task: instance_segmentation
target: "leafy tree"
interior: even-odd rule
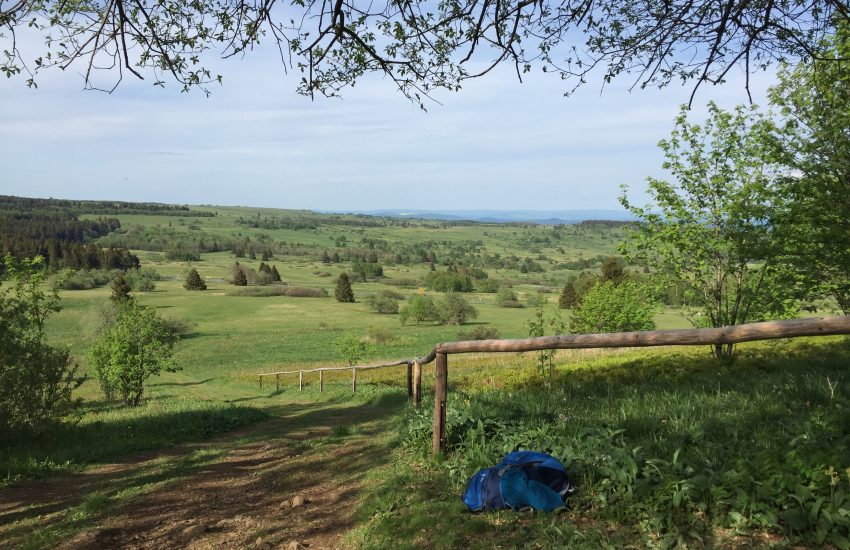
[[[625,270],[625,264],[621,258],[616,256],[610,256],[604,260],[601,266],[601,282],[611,281],[615,284],[618,284],[627,278],[627,274]]]
[[[176,338],[169,324],[159,316],[154,309],[140,305],[133,298],[117,304],[117,315],[114,323],[104,328],[88,354],[90,364],[104,394],[110,399],[120,397],[125,404],[132,406],[138,405],[144,392],[144,385],[148,378],[164,371],[173,372],[180,369],[172,362],[173,348]]]
[[[58,290],[46,291],[44,261],[41,257],[19,261],[9,254],[5,254],[3,261],[9,282],[0,287],[0,441],[18,431],[42,431],[59,418],[73,405],[72,390],[80,384],[75,377],[76,367],[70,358],[69,349],[49,346],[44,333],[44,324],[49,315],[60,310]]]
[[[703,126],[688,123],[686,108],[682,109],[670,138],[659,143],[666,157],[663,168],[673,176],[675,183],[651,178],[647,190],[653,202],[646,207],[637,207],[629,201],[624,191],[620,203],[641,220],[622,247],[631,262],[654,267],[660,285],[682,285],[696,309],[688,314],[695,325],[718,327],[784,316],[787,312],[783,293],[789,293],[780,283],[783,265],[774,258],[770,220],[775,210],[775,190],[773,185],[778,169],[770,160],[766,147],[770,126],[753,108],[738,107],[734,112],[725,112],[711,102],[708,119]],[[716,357],[732,357],[732,345],[718,344],[712,348]]]
[[[778,84],[770,90],[771,103],[778,107],[783,118],[779,128],[780,161],[789,168],[789,175],[780,180],[778,192],[785,200],[781,212],[774,218],[786,257],[803,276],[803,287],[808,295],[830,294],[845,314],[850,314],[850,132],[850,68],[846,62],[834,63],[813,59],[792,68],[785,67],[778,73]],[[850,57],[850,27],[842,25],[832,37],[824,43],[833,55],[846,60]]]
[[[349,303],[354,303],[355,298],[350,280],[347,273],[343,272],[339,276],[335,290],[335,297],[338,302]]]
[[[119,274],[112,282],[110,286],[112,291],[110,298],[115,303],[126,301],[130,299],[130,295],[129,293],[132,289],[130,285],[126,280],[123,274]]]
[[[472,280],[469,276],[449,271],[440,272],[434,271],[428,273],[425,278],[425,286],[430,290],[442,292],[471,292],[473,288]]]
[[[442,324],[455,325],[465,325],[470,319],[478,318],[478,312],[476,308],[469,304],[465,298],[458,293],[449,293],[442,297],[438,306],[440,320]]]
[[[370,308],[377,313],[384,314],[393,314],[398,313],[399,309],[398,301],[392,297],[381,294],[383,295],[373,295],[368,297],[367,302]]]
[[[549,329],[555,334],[562,334],[566,332],[566,325],[555,310],[552,315],[547,316],[543,306],[536,309],[534,317],[527,322],[528,334],[532,337],[544,337]],[[537,352],[537,362],[538,372],[542,377],[548,365],[550,377],[552,372],[556,350],[552,349],[542,350]]]
[[[407,304],[399,310],[399,316],[400,322],[404,325],[408,320],[412,320],[417,323],[428,322],[437,322],[441,320],[440,312],[435,301],[432,297],[424,295],[416,295],[411,297]]]
[[[198,272],[194,267],[188,273],[186,277],[185,281],[183,285],[185,289],[190,290],[206,290],[207,288],[205,281],[201,278]]]
[[[424,0],[379,3],[366,8],[353,0],[333,2],[297,2],[285,7],[241,0],[187,2],[170,0],[147,4],[142,10],[121,0],[107,3],[61,2],[14,2],[0,5],[0,19],[9,43],[0,70],[8,76],[22,74],[32,86],[39,70],[80,64],[87,86],[93,87],[100,67],[114,75],[152,76],[157,85],[171,78],[184,90],[220,82],[221,76],[211,72],[204,54],[214,50],[226,57],[249,52],[259,42],[268,41],[281,49],[283,64],[301,71],[300,94],[334,96],[369,73],[378,72],[409,98],[421,103],[436,89],[458,90],[467,79],[481,77],[503,62],[513,65],[518,73],[538,69],[569,82],[568,91],[596,76],[606,83],[620,74],[634,75],[634,86],[663,86],[675,80],[718,83],[738,64],[750,72],[777,60],[829,56],[818,40],[838,22],[849,20],[846,4],[839,0],[818,0],[808,3],[780,0],[767,4],[755,1],[670,0],[657,9],[635,0],[588,2],[490,2],[482,1],[429,3]],[[14,34],[29,25],[49,38],[46,53],[32,61]]]
[[[576,291],[574,281],[568,281],[565,285],[559,298],[559,308],[564,309],[573,309],[578,303],[578,297]]]
[[[360,337],[352,333],[349,333],[342,336],[335,341],[335,346],[342,357],[348,362],[349,366],[353,366],[359,360],[366,357],[373,352],[373,348]]]
[[[655,328],[654,316],[657,310],[655,303],[651,296],[649,289],[634,282],[627,281],[618,285],[611,281],[599,283],[586,293],[580,305],[574,309],[571,324],[572,332],[582,334],[620,332],[651,330]]]

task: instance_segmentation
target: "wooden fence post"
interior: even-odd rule
[[[413,367],[411,363],[407,363],[407,380],[408,400],[412,399],[413,395],[413,375],[412,371]]]
[[[435,367],[435,402],[433,436],[433,454],[436,455],[445,450],[446,442],[446,414],[447,380],[448,376],[447,369],[447,355],[444,353],[437,353]]]
[[[260,389],[262,389],[262,376],[258,376],[259,386]]]
[[[276,374],[276,392],[280,392],[280,375],[278,374]]]
[[[323,370],[319,370],[320,376],[320,392],[323,392]]]
[[[352,367],[352,390],[355,394],[356,393],[357,383],[357,369],[354,367]]]
[[[418,362],[414,362],[413,367],[413,396],[414,406],[419,407],[421,403],[422,383],[421,385],[422,377],[422,365]]]
[[[299,391],[303,391],[303,371],[301,370],[299,370]]]

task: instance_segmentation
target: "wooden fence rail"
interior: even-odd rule
[[[279,375],[299,373],[299,384],[305,372],[320,372],[320,388],[323,371],[352,369],[352,388],[356,391],[356,370],[376,369],[404,365],[408,366],[408,395],[417,407],[421,401],[421,380],[422,366],[436,360],[435,369],[433,452],[437,454],[445,450],[446,438],[446,406],[448,383],[448,355],[461,353],[522,352],[556,349],[612,348],[633,347],[735,344],[744,342],[807,336],[820,336],[850,334],[850,316],[820,317],[756,323],[717,328],[664,330],[616,333],[549,336],[523,339],[464,341],[441,343],[434,347],[427,356],[376,365],[345,367],[325,367],[313,369],[259,374],[260,387],[264,376],[276,376],[279,391]]]

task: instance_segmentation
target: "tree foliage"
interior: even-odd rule
[[[850,130],[850,68],[846,60],[850,59],[850,28],[842,25],[833,37],[825,43],[833,55],[846,59],[841,63],[828,63],[818,60],[804,62],[793,68],[785,67],[778,73],[778,84],[770,90],[771,103],[778,107],[783,118],[778,129],[780,160],[788,169],[788,175],[780,180],[778,191],[784,199],[782,209],[774,218],[787,260],[792,263],[804,277],[804,287],[810,295],[830,294],[845,314],[850,314]]]
[[[49,345],[43,332],[47,316],[60,310],[58,290],[46,291],[42,257],[19,261],[7,253],[3,261],[8,274],[8,282],[0,286],[0,441],[14,432],[42,430],[61,417],[72,404],[71,392],[78,384],[75,375],[76,367],[70,358],[69,350]]]
[[[440,322],[440,313],[435,301],[431,296],[423,295],[415,295],[409,299],[407,304],[400,309],[399,314],[399,320],[403,326],[409,319],[416,323],[431,322]]]
[[[478,310],[473,306],[459,293],[452,292],[443,296],[438,305],[439,313],[439,317],[442,324],[455,325],[464,325],[470,320],[478,318]]]
[[[564,286],[560,295],[558,305],[562,309],[570,309],[574,307],[578,304],[578,296],[576,292],[574,281],[568,281]]]
[[[173,347],[177,337],[167,322],[158,315],[154,309],[141,305],[132,298],[116,304],[116,314],[114,322],[104,328],[88,354],[90,364],[104,394],[109,400],[119,396],[126,405],[137,406],[143,396],[145,383],[150,376],[157,375],[164,371],[173,372],[180,369],[172,362]]]
[[[736,0],[704,1],[673,0],[657,5],[630,0],[623,2],[590,0],[494,2],[483,0],[432,2],[417,0],[405,2],[386,1],[364,5],[353,0],[330,2],[307,1],[282,4],[247,0],[195,1],[186,0],[85,2],[77,1],[0,2],[0,26],[5,30],[4,58],[0,58],[0,70],[8,76],[21,74],[33,86],[37,73],[45,69],[78,66],[88,88],[112,89],[127,75],[150,78],[155,86],[174,80],[185,90],[200,88],[205,91],[222,77],[210,71],[208,55],[241,56],[265,41],[279,48],[284,69],[294,69],[301,73],[299,93],[333,96],[371,72],[386,75],[399,91],[420,104],[435,89],[458,90],[466,80],[484,75],[503,62],[513,65],[518,77],[536,68],[566,81],[568,92],[593,77],[607,83],[620,74],[628,75],[634,86],[663,86],[674,81],[722,82],[732,68],[741,65],[748,73],[778,60],[828,56],[820,41],[835,22],[849,19],[846,0],[817,0],[812,2]],[[15,39],[18,30],[29,25],[45,37],[46,54],[34,54]],[[104,82],[97,77],[100,70],[106,71]]]
[[[658,308],[651,296],[649,289],[634,282],[629,281],[617,284],[612,281],[599,283],[586,293],[580,305],[574,309],[571,321],[571,332],[581,334],[623,332],[655,329],[654,316]]]
[[[770,219],[775,211],[777,197],[774,183],[779,170],[768,154],[769,123],[752,108],[739,107],[733,112],[725,112],[712,103],[709,107],[709,117],[703,126],[690,123],[683,107],[670,138],[659,143],[666,157],[663,167],[675,178],[673,182],[650,178],[648,188],[651,204],[645,207],[633,206],[624,192],[620,202],[640,220],[622,248],[632,262],[652,266],[662,285],[679,284],[688,294],[688,301],[697,307],[689,315],[695,325],[717,327],[786,316],[788,303],[784,298],[789,291],[780,284],[784,267],[776,259]],[[713,349],[716,356],[731,357],[732,346],[718,345]]]
[[[361,359],[366,357],[373,352],[373,347],[356,334],[350,333],[342,336],[335,341],[335,345],[339,353],[348,363],[351,366]]]

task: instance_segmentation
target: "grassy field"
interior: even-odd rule
[[[315,254],[277,255],[272,260],[285,284],[328,290],[329,298],[249,297],[227,282],[235,257],[229,252],[205,253],[195,262],[168,261],[163,250],[135,250],[145,267],[153,267],[162,277],[153,292],[136,293],[137,299],[189,328],[175,349],[180,371],[151,379],[143,406],[131,409],[104,402],[95,382],[87,381],[76,392],[85,405],[56,433],[0,450],[0,483],[55,476],[108,464],[134,453],[206,441],[238,428],[319,406],[320,414],[334,419],[354,403],[378,411],[389,463],[376,466],[361,494],[358,527],[348,542],[365,547],[485,547],[572,547],[781,546],[795,544],[848,548],[850,532],[850,399],[845,378],[850,349],[840,338],[742,346],[741,358],[732,365],[714,362],[705,349],[677,350],[560,352],[552,379],[537,373],[534,354],[453,357],[450,362],[449,458],[435,461],[428,456],[431,406],[419,411],[403,406],[405,367],[360,374],[358,396],[351,396],[348,374],[329,375],[322,394],[314,375],[307,375],[305,391],[297,391],[297,378],[284,379],[282,391],[257,385],[257,373],[345,363],[333,342],[348,332],[373,341],[374,351],[365,363],[424,355],[438,342],[455,340],[461,327],[400,324],[398,316],[373,313],[366,305],[368,295],[391,289],[410,297],[425,290],[376,282],[354,283],[356,303],[338,303],[333,297],[334,279],[352,263],[321,263],[319,252],[340,242],[386,241],[390,250],[432,240],[439,258],[473,241],[483,243],[476,253],[535,258],[545,271],[527,274],[515,269],[487,269],[489,276],[513,287],[523,303],[543,295],[546,310],[555,315],[559,288],[575,270],[563,269],[562,263],[614,253],[623,230],[616,227],[453,225],[432,221],[382,227],[348,226],[316,215],[255,208],[211,207],[214,217],[121,216],[123,230],[165,235],[174,240],[252,238],[263,242],[314,246]],[[468,476],[516,448],[547,450],[562,458],[580,488],[567,511],[550,517],[503,513],[469,516],[457,500]],[[94,340],[109,293],[108,288],[61,292],[63,310],[48,320],[49,340],[70,347],[82,374],[87,372],[85,353]],[[527,336],[534,308],[498,308],[494,294],[472,292],[466,296],[480,312],[473,326],[495,327],[506,338]],[[41,548],[106,516],[94,492],[92,514],[69,511],[58,530],[42,526],[28,544]],[[310,229],[261,229],[236,223],[256,215],[325,220]],[[383,266],[386,278],[422,280],[430,269],[426,263]],[[678,310],[666,309],[655,317],[659,328],[689,327]],[[172,482],[220,457],[211,449],[192,465],[177,464]],[[194,293],[181,288],[188,268],[197,268],[209,289]],[[131,483],[136,489],[108,489],[128,503],[148,490]],[[283,420],[275,431],[297,429],[299,420]],[[257,270],[260,259],[238,258],[240,262]],[[426,404],[431,385],[430,369],[425,374]],[[341,436],[350,428],[337,419]],[[391,406],[380,399],[394,395]],[[27,531],[22,522],[11,530]]]

